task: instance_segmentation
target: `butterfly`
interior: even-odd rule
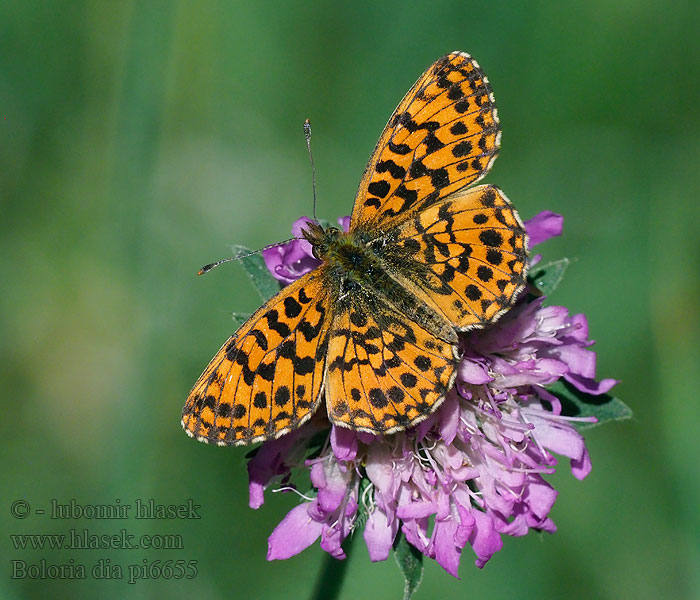
[[[219,350],[191,390],[182,413],[182,426],[191,437],[224,446],[248,444],[280,437],[307,422],[325,401],[329,422],[358,431],[389,435],[423,421],[441,404],[454,381],[460,357],[458,333],[490,325],[512,305],[525,284],[527,265],[527,236],[519,216],[502,191],[494,185],[469,186],[487,174],[499,151],[501,132],[492,90],[477,62],[465,53],[456,51],[439,59],[419,78],[394,111],[376,146],[360,182],[347,232],[310,221],[302,232],[322,264],[281,290],[252,315]]]

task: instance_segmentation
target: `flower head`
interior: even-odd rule
[[[554,472],[557,462],[555,454],[568,457],[573,475],[582,480],[592,469],[583,438],[573,426],[574,419],[562,415],[561,402],[545,387],[561,379],[587,394],[601,394],[617,383],[611,379],[595,381],[595,360],[585,315],[572,315],[562,306],[544,306],[544,297],[525,295],[490,329],[467,332],[459,338],[462,355],[455,384],[440,407],[417,427],[387,436],[376,436],[330,425],[322,415],[284,437],[264,443],[249,463],[251,508],[263,504],[263,491],[274,480],[282,480],[283,489],[294,489],[289,477],[294,466],[308,469],[312,490],[308,495],[298,492],[303,501],[290,511],[269,537],[268,559],[283,559],[294,555],[321,538],[321,547],[336,558],[344,558],[342,542],[351,532],[364,524],[363,535],[372,561],[386,560],[399,530],[409,543],[457,577],[462,550],[469,544],[480,568],[502,547],[502,535],[522,536],[532,529],[554,533],[556,526],[548,516],[558,493],[543,477]],[[281,281],[287,283],[318,265],[305,240],[297,240],[263,252],[269,269]],[[561,233],[562,219],[553,213],[542,213],[525,224],[533,245]],[[293,224],[298,236],[304,218]]]

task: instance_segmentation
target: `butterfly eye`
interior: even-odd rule
[[[312,255],[317,259],[322,260],[323,256],[327,253],[327,244],[318,244],[312,246]]]

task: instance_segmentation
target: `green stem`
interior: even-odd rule
[[[343,560],[334,559],[330,554],[326,554],[320,572],[313,595],[311,596],[312,600],[336,600],[339,596],[346,573],[352,550],[355,534],[346,539],[344,546],[344,550],[347,557]]]

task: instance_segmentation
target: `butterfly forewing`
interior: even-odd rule
[[[192,389],[183,410],[182,425],[188,433],[199,440],[225,445],[243,444],[277,437],[297,427],[310,418],[319,403],[325,365],[328,327],[331,319],[331,308],[323,269],[316,269],[285,288],[252,316],[221,348]]]
[[[437,61],[418,80],[404,98],[390,119],[370,159],[360,184],[352,214],[351,227],[383,231],[412,211],[421,209],[477,180],[486,174],[497,154],[500,142],[500,129],[492,92],[487,79],[475,61],[466,53],[454,52]]]

